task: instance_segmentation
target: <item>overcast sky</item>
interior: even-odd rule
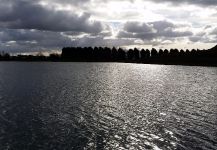
[[[217,0],[0,0],[0,51],[15,52],[26,52],[43,51],[60,50],[65,46],[106,46],[110,47],[114,46],[128,48],[132,47],[145,48],[169,48],[190,49],[195,48],[206,49],[214,46],[217,42]]]

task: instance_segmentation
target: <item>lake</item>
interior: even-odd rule
[[[93,63],[41,62],[0,62],[0,149],[5,150],[68,150],[72,149],[79,150],[94,149],[98,150],[102,149],[121,150],[127,149],[136,150],[150,149],[157,150],[161,149],[166,150],[184,149],[207,150],[213,150],[217,149],[217,68],[213,67],[177,66],[152,65],[144,64],[110,63]]]

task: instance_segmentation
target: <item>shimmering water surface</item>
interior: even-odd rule
[[[217,68],[211,67],[174,66],[134,64],[110,63],[37,63],[0,62],[0,150],[41,150],[100,149],[119,150],[130,149],[134,150],[139,149],[152,149],[156,150],[161,149],[193,149],[197,150],[204,149],[217,149]]]

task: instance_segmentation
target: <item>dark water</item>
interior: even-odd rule
[[[156,150],[161,149],[193,149],[197,150],[204,149],[217,149],[217,68],[207,67],[171,66],[156,65],[105,63],[32,63],[0,62],[0,150],[41,150],[100,149],[122,150],[123,149],[152,149]]]

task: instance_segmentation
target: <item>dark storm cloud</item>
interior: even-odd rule
[[[178,26],[170,22],[166,21],[157,21],[155,22],[144,23],[136,22],[127,22],[124,26],[123,30],[119,32],[118,37],[121,38],[138,38],[144,40],[150,40],[156,38],[164,37],[165,38],[172,38],[190,36],[194,34],[190,31],[177,31],[175,30],[179,27]]]
[[[2,28],[19,29],[36,29],[40,30],[59,31],[73,31],[91,33],[98,33],[102,31],[103,30],[103,26],[100,22],[96,21],[90,21],[90,14],[86,13],[84,13],[81,15],[77,15],[67,11],[57,11],[53,9],[49,8],[47,8],[37,3],[29,1],[29,2],[21,0],[22,1],[13,1],[5,2],[5,0],[2,0],[3,4],[0,5],[0,9],[4,11],[0,14],[0,27]]]

